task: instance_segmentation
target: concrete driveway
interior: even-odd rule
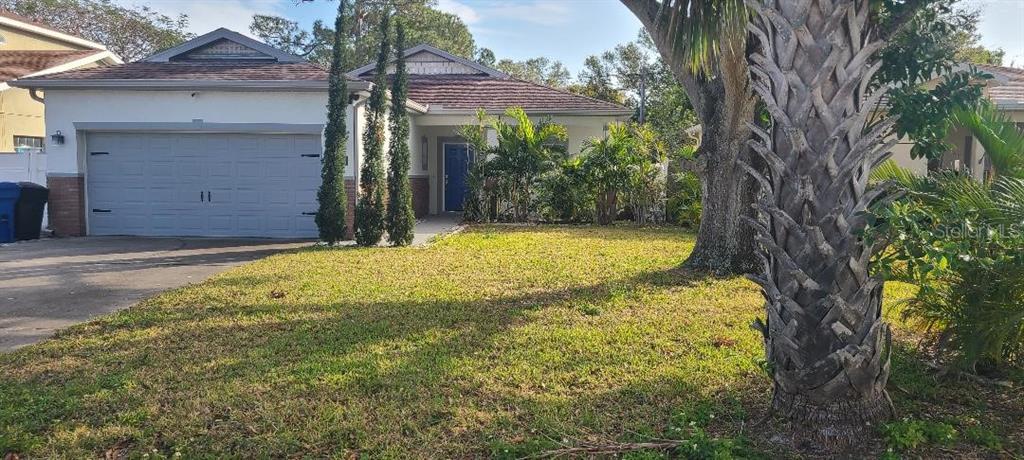
[[[227,268],[270,255],[279,251],[300,247],[312,243],[278,240],[173,238],[101,237],[46,239],[0,246],[0,352],[7,351],[45,339],[61,328],[89,320],[94,317],[129,307],[143,298],[165,290],[200,281]]]

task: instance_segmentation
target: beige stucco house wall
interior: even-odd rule
[[[97,51],[87,56],[66,58],[52,61],[60,64],[44,69],[37,69],[27,75],[36,75],[121,62],[115,56],[106,51],[103,45],[56,31],[9,13],[0,12],[0,54],[19,51]],[[0,81],[0,154],[15,152],[14,136],[25,136],[45,139],[44,104],[40,99],[45,97],[40,91],[34,98],[30,90],[10,87],[6,81]],[[17,78],[26,76],[11,73],[26,68],[19,64],[10,67],[7,71],[0,74]]]

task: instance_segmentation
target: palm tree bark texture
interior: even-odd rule
[[[753,126],[752,146],[767,165],[766,171],[746,167],[765,192],[757,205],[761,218],[751,222],[758,228],[757,241],[765,248],[761,273],[750,278],[760,285],[766,299],[767,321],[754,323],[764,336],[768,366],[774,382],[772,410],[792,422],[797,442],[827,448],[846,446],[861,438],[867,428],[894,415],[886,389],[890,369],[891,337],[889,326],[881,318],[883,280],[869,273],[869,262],[878,248],[867,246],[859,236],[868,223],[863,211],[886,196],[885,188],[867,189],[870,170],[888,157],[892,143],[881,140],[893,120],[884,121],[865,131],[865,120],[883,93],[866,94],[867,83],[878,67],[872,56],[884,45],[874,34],[868,0],[746,0],[756,15],[748,27],[761,46],[750,56],[755,90],[765,103],[775,123],[768,131]]]
[[[747,145],[750,135],[748,126],[754,119],[757,100],[751,89],[744,32],[723,36],[720,52],[708,60],[704,69],[695,69],[690,62],[690,54],[685,44],[686,27],[697,27],[697,22],[719,19],[711,17],[697,18],[686,14],[688,2],[681,0],[621,0],[643,24],[662,57],[672,70],[676,79],[683,87],[701,123],[703,136],[691,168],[702,180],[702,214],[695,247],[685,263],[687,268],[720,274],[744,274],[759,269],[753,230],[744,220],[754,216],[753,205],[759,192],[758,183],[745,174],[739,163],[757,162]]]

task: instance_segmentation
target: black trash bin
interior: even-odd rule
[[[15,239],[20,241],[40,238],[42,222],[45,206],[48,200],[48,189],[44,186],[30,182],[21,182],[17,184],[20,189],[20,195],[15,207]]]

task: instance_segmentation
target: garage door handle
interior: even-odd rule
[[[314,212],[302,212],[302,215],[307,216],[314,216],[318,213]]]
[[[212,202],[212,198],[211,193],[210,191],[207,191],[207,200],[208,202]]]
[[[302,154],[299,156],[304,157],[314,158],[318,158],[322,155],[318,154]]]
[[[109,155],[109,152],[101,151],[98,151],[94,152],[90,152],[90,155]]]
[[[204,199],[204,195],[203,191],[200,191],[200,196],[201,202],[202,202],[206,201]]]
[[[92,212],[97,213],[108,213],[113,212],[109,209],[102,209],[94,208],[93,207]]]

